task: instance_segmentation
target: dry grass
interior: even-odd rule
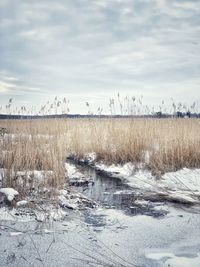
[[[97,156],[97,160],[102,160],[108,163],[124,163],[129,161],[133,162],[142,163],[156,173],[180,169],[183,167],[200,167],[200,120],[196,119],[56,119],[45,119],[43,120],[14,120],[0,121],[0,127],[5,127],[8,131],[8,135],[4,136],[0,143],[0,167],[16,173],[17,171],[28,170],[47,170],[52,172],[46,182],[49,186],[56,188],[61,187],[65,180],[65,175],[64,164],[66,156],[73,153],[78,157],[82,157],[87,153],[95,152]],[[16,181],[9,175],[7,174],[6,185],[16,187]]]
[[[165,171],[176,170],[185,167],[200,167],[200,120],[196,119],[113,119],[109,119],[105,120],[92,120],[88,121],[84,120],[76,121],[71,121],[70,132],[73,137],[69,145],[72,151],[81,156],[90,152],[95,152],[98,160],[103,160],[110,163],[124,163],[129,161],[143,163],[149,168],[154,171]]]

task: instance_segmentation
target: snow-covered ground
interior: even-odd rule
[[[140,215],[130,216],[115,207],[91,209],[97,204],[72,188],[65,188],[57,191],[57,200],[56,204],[42,198],[43,205],[36,202],[34,207],[29,206],[31,198],[24,198],[16,193],[13,188],[2,188],[0,192],[12,201],[16,199],[16,207],[11,209],[4,207],[0,208],[0,232],[1,236],[0,249],[0,262],[5,265],[11,262],[11,266],[29,266],[33,265],[42,266],[75,266],[78,258],[80,266],[88,266],[88,260],[96,262],[93,266],[97,266],[102,261],[105,266],[109,266],[110,262],[114,262],[112,266],[148,266],[152,267],[173,266],[177,267],[198,266],[200,242],[199,237],[199,215],[195,206],[185,210],[176,208],[169,203],[163,203],[156,208],[168,211],[159,219],[153,216]],[[90,162],[94,171],[99,170],[111,177],[117,177],[130,186],[130,190],[122,190],[125,195],[130,191],[135,192],[147,193],[149,198],[152,194],[168,195],[172,198],[186,200],[191,203],[197,202],[200,195],[200,169],[183,169],[176,172],[167,173],[156,179],[150,172],[143,169],[137,170],[133,164],[129,163],[122,165],[114,165],[96,164],[94,157]],[[71,181],[84,181],[92,179],[80,170],[82,169],[70,163],[65,163],[66,177]],[[36,171],[30,172],[18,172],[18,178],[26,175],[39,181],[46,179],[48,173]],[[134,199],[133,205],[138,204],[150,207],[148,201],[140,199]],[[0,177],[4,180],[5,170],[0,170]],[[112,191],[111,195],[121,193]]]
[[[57,190],[56,195],[50,199],[41,193],[48,192],[49,189],[44,187],[39,190],[36,185],[45,182],[46,179],[53,174],[52,171],[39,171],[35,170],[31,171],[26,171],[8,172],[17,180],[19,187],[23,186],[27,186],[27,190],[30,190],[29,183],[32,185],[32,190],[29,194],[25,195],[21,194],[13,188],[5,187],[0,188],[0,221],[15,221],[26,222],[31,220],[35,220],[39,222],[44,222],[48,220],[58,221],[64,219],[67,215],[70,209],[77,211],[82,208],[86,208],[88,206],[95,205],[94,201],[91,201],[79,193],[68,190],[67,189]],[[71,165],[66,165],[67,175],[72,179],[80,179],[83,175],[77,171],[77,169]],[[1,183],[7,174],[7,169],[0,169],[0,181]]]

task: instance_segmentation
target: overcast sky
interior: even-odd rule
[[[176,101],[189,102],[200,99],[200,0],[81,0],[0,0],[0,105],[5,105],[11,96],[18,105],[38,105],[52,99],[56,96],[70,99],[71,112],[85,113],[85,101],[89,102],[95,110],[98,105],[105,107],[110,97],[116,97],[118,92],[123,96],[143,95],[145,104],[157,105],[163,100],[168,101],[172,96]]]

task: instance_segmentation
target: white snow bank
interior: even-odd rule
[[[121,178],[121,177],[124,178],[131,176],[133,174],[135,167],[132,163],[131,164],[130,162],[123,165],[117,165],[113,164],[108,166],[104,164],[96,164],[95,167],[100,170],[105,171],[112,175],[113,176]]]
[[[176,172],[174,172],[166,173],[166,174],[162,176],[163,181],[162,181],[165,186],[171,186],[169,187],[175,190],[180,189],[181,189],[184,191],[192,190],[194,192],[200,193],[200,169],[193,169],[183,168],[183,169]]]
[[[83,178],[84,175],[80,172],[78,170],[75,166],[69,163],[65,163],[65,168],[67,172],[67,177],[68,175],[69,179],[78,179]]]
[[[66,172],[66,176],[68,177],[70,184],[70,185],[74,186],[73,185],[79,186],[93,182],[93,180],[91,176],[90,175],[86,175],[78,170],[75,166],[69,163],[66,163],[65,166]]]
[[[133,175],[128,177],[128,184],[131,186],[137,186],[142,185],[147,188],[152,189],[167,191],[169,190],[170,191],[178,193],[178,192],[182,194],[199,195],[200,197],[200,169],[190,169],[184,168],[184,169],[174,172],[167,173],[163,175],[162,175],[160,179],[157,179],[153,176],[152,176],[150,172],[140,170],[140,171]]]
[[[20,195],[19,194],[15,189],[11,188],[1,188],[0,191],[0,193],[4,194],[6,196],[7,200],[11,202],[15,197],[16,195]]]
[[[141,169],[139,171],[135,171],[134,165],[131,163],[127,163],[123,165],[112,165],[108,166],[104,164],[96,164],[96,168],[106,172],[110,175],[114,177],[120,178],[126,180],[128,185],[134,188],[137,188],[151,192],[158,193],[164,193],[169,195],[173,199],[180,199],[191,202],[200,202],[200,169],[192,169],[184,168],[178,171],[174,172],[167,173],[163,175],[158,179],[155,177],[148,171]]]

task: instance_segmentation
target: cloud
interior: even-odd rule
[[[199,53],[200,37],[200,1],[191,1],[141,0],[137,1],[129,0],[79,0],[75,1],[65,0],[52,1],[46,0],[42,1],[17,1],[5,0],[1,2],[0,36],[3,41],[0,45],[0,70],[6,72],[2,81],[15,86],[4,91],[4,95],[8,92],[28,97],[32,95],[43,94],[52,97],[55,93],[71,95],[90,95],[95,97],[100,91],[109,98],[114,92],[129,93],[140,92],[145,95],[154,97],[163,93],[161,88],[173,88],[173,90],[167,90],[169,96],[180,94],[180,88],[189,88],[184,90],[186,100],[191,91],[195,92],[196,97],[200,99],[200,93],[196,86],[200,80],[198,72],[200,65]],[[5,80],[6,75],[15,79]]]
[[[0,93],[2,93],[9,92],[12,88],[16,87],[14,85],[0,81]]]
[[[45,39],[47,39],[49,35],[49,31],[45,29],[34,29],[36,30],[31,30],[20,32],[22,33],[18,34],[26,39],[28,39],[32,41],[36,41],[36,42],[41,40],[45,41]]]

